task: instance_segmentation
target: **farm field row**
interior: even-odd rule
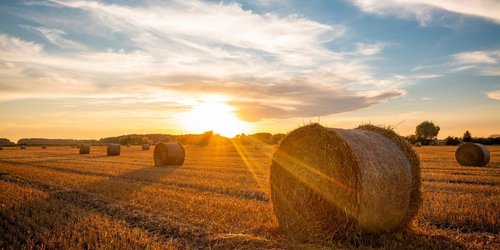
[[[37,246],[61,248],[75,247],[108,248],[196,248],[203,247],[226,248],[287,248],[291,247],[320,248],[326,245],[300,243],[289,240],[280,232],[272,207],[269,195],[269,168],[274,147],[266,146],[262,149],[241,145],[210,146],[204,147],[187,145],[186,150],[186,160],[183,166],[153,167],[153,148],[147,152],[136,146],[123,148],[120,156],[106,156],[106,147],[93,147],[89,155],[79,155],[77,150],[66,147],[49,147],[45,151],[38,147],[28,147],[25,151],[14,148],[4,148],[0,153],[0,217],[1,248],[15,248]],[[348,242],[330,242],[325,246],[344,247],[375,246],[390,248],[412,247],[419,248],[487,248],[500,249],[500,150],[499,146],[489,147],[493,157],[488,167],[461,167],[453,160],[456,147],[436,146],[415,148],[421,159],[423,186],[423,205],[411,231],[359,239]]]

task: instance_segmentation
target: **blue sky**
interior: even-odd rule
[[[466,129],[478,137],[500,133],[500,2],[492,0],[474,1],[387,0],[323,1],[300,1],[260,0],[251,1],[0,1],[0,90],[0,136],[16,139],[23,137],[53,137],[96,138],[118,134],[159,132],[164,133],[182,133],[225,128],[211,122],[195,128],[187,125],[200,122],[184,119],[187,114],[199,114],[199,107],[213,107],[212,117],[239,120],[230,124],[244,127],[241,132],[285,132],[303,123],[320,119],[326,126],[350,128],[368,122],[383,125],[399,125],[395,130],[405,135],[413,133],[415,126],[423,120],[431,120],[441,126],[440,137],[463,134]]]

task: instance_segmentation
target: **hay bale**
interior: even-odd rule
[[[318,124],[312,124],[292,131],[283,140],[273,156],[270,179],[273,208],[282,229],[290,236],[298,240],[309,241],[350,238],[363,233],[374,233],[394,231],[407,227],[416,215],[421,204],[420,181],[420,161],[410,144],[391,130],[368,125],[349,130],[325,128]]]
[[[142,150],[150,150],[150,145],[148,144],[142,144]]]
[[[259,143],[257,143],[254,145],[255,149],[260,150],[264,149],[263,148],[263,144]]]
[[[422,147],[422,143],[421,142],[417,142],[412,146],[417,147]]]
[[[3,146],[1,144],[0,146],[0,150],[3,150]]]
[[[107,156],[119,156],[120,154],[121,148],[120,144],[109,144],[107,147]]]
[[[20,149],[26,149],[26,145],[20,145]]]
[[[178,165],[182,165],[184,161],[185,157],[185,151],[183,146],[179,143],[159,143],[155,146],[154,153],[154,160],[155,166]]]
[[[490,160],[490,153],[488,149],[482,144],[474,143],[468,142],[470,143],[465,143],[458,147],[455,153],[455,157],[458,163],[463,166],[484,166],[488,164]]]
[[[90,144],[81,144],[79,148],[79,154],[89,154],[90,152],[91,147]]]
[[[41,145],[43,146],[40,148],[45,149],[48,147],[46,145]]]

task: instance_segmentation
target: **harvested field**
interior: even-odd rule
[[[39,247],[54,248],[172,248],[305,248],[340,247],[344,248],[367,247],[399,249],[403,248],[442,249],[448,248],[489,249],[500,249],[500,154],[500,146],[488,147],[491,153],[491,160],[487,167],[460,167],[453,157],[456,147],[440,146],[414,148],[421,158],[423,205],[410,231],[358,238],[345,242],[327,242],[323,245],[294,242],[286,238],[279,229],[269,197],[269,169],[274,148],[269,145],[257,150],[254,146],[233,145],[225,146],[191,146],[187,145],[184,166],[154,167],[153,150],[142,150],[141,146],[123,147],[120,157],[106,157],[106,146],[93,146],[89,155],[79,155],[78,150],[65,147],[49,147],[43,151],[40,147],[28,147],[24,149],[4,147],[0,154],[0,248],[11,249]]]

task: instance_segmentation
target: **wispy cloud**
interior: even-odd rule
[[[458,64],[497,64],[500,56],[500,51],[473,51],[471,52],[464,52],[453,55],[453,56],[455,60]]]
[[[442,0],[438,1],[428,0],[355,0],[354,4],[362,10],[362,11],[383,16],[395,16],[404,19],[413,19],[418,21],[422,25],[427,25],[435,21],[442,13],[435,12],[438,10],[451,12],[455,13],[483,18],[500,24],[500,2],[495,0],[464,0],[460,1],[450,0]]]
[[[403,87],[413,78],[390,77],[381,79],[373,74],[374,67],[366,63],[361,57],[379,54],[384,47],[383,43],[358,44],[357,50],[352,52],[360,57],[346,55],[328,48],[329,43],[343,38],[348,29],[345,25],[320,23],[298,15],[282,16],[272,13],[260,14],[244,9],[237,3],[211,3],[195,1],[174,1],[148,5],[130,6],[89,1],[50,1],[45,7],[60,8],[61,17],[34,15],[32,21],[38,25],[22,27],[37,33],[63,50],[56,52],[45,49],[43,45],[4,34],[0,34],[0,71],[2,75],[0,101],[40,96],[66,98],[80,96],[113,100],[129,98],[133,102],[140,100],[180,100],[206,94],[224,94],[243,119],[254,121],[263,119],[317,116],[356,110],[396,97],[404,95]],[[64,9],[78,10],[87,25],[77,32],[65,23]],[[96,47],[92,38],[115,41],[105,48]],[[74,31],[86,39],[76,41],[69,39]]]
[[[464,52],[458,53],[453,55],[453,60],[451,64],[452,68],[449,71],[456,72],[473,69],[477,70],[479,75],[483,75],[500,76],[500,50],[492,50],[488,51],[476,51]]]
[[[360,43],[356,44],[356,53],[357,53],[364,56],[372,56],[380,53],[386,46],[385,44],[381,43],[368,44],[364,43]]]
[[[40,35],[46,39],[46,40],[55,45],[61,48],[66,49],[78,49],[82,50],[86,48],[85,46],[77,42],[63,37],[67,33],[62,30],[56,29],[52,29],[44,27],[35,27],[27,25],[19,25],[23,28],[27,30],[32,31]]]
[[[429,65],[418,65],[411,70],[415,72],[422,71],[439,71],[441,75],[443,72],[450,73],[455,73],[467,71],[475,72],[476,75],[493,76],[500,76],[500,50],[481,50],[477,51],[467,51],[456,53],[446,57],[446,61],[441,63]]]
[[[500,90],[494,90],[496,91],[491,91],[486,94],[489,98],[500,101]]]

